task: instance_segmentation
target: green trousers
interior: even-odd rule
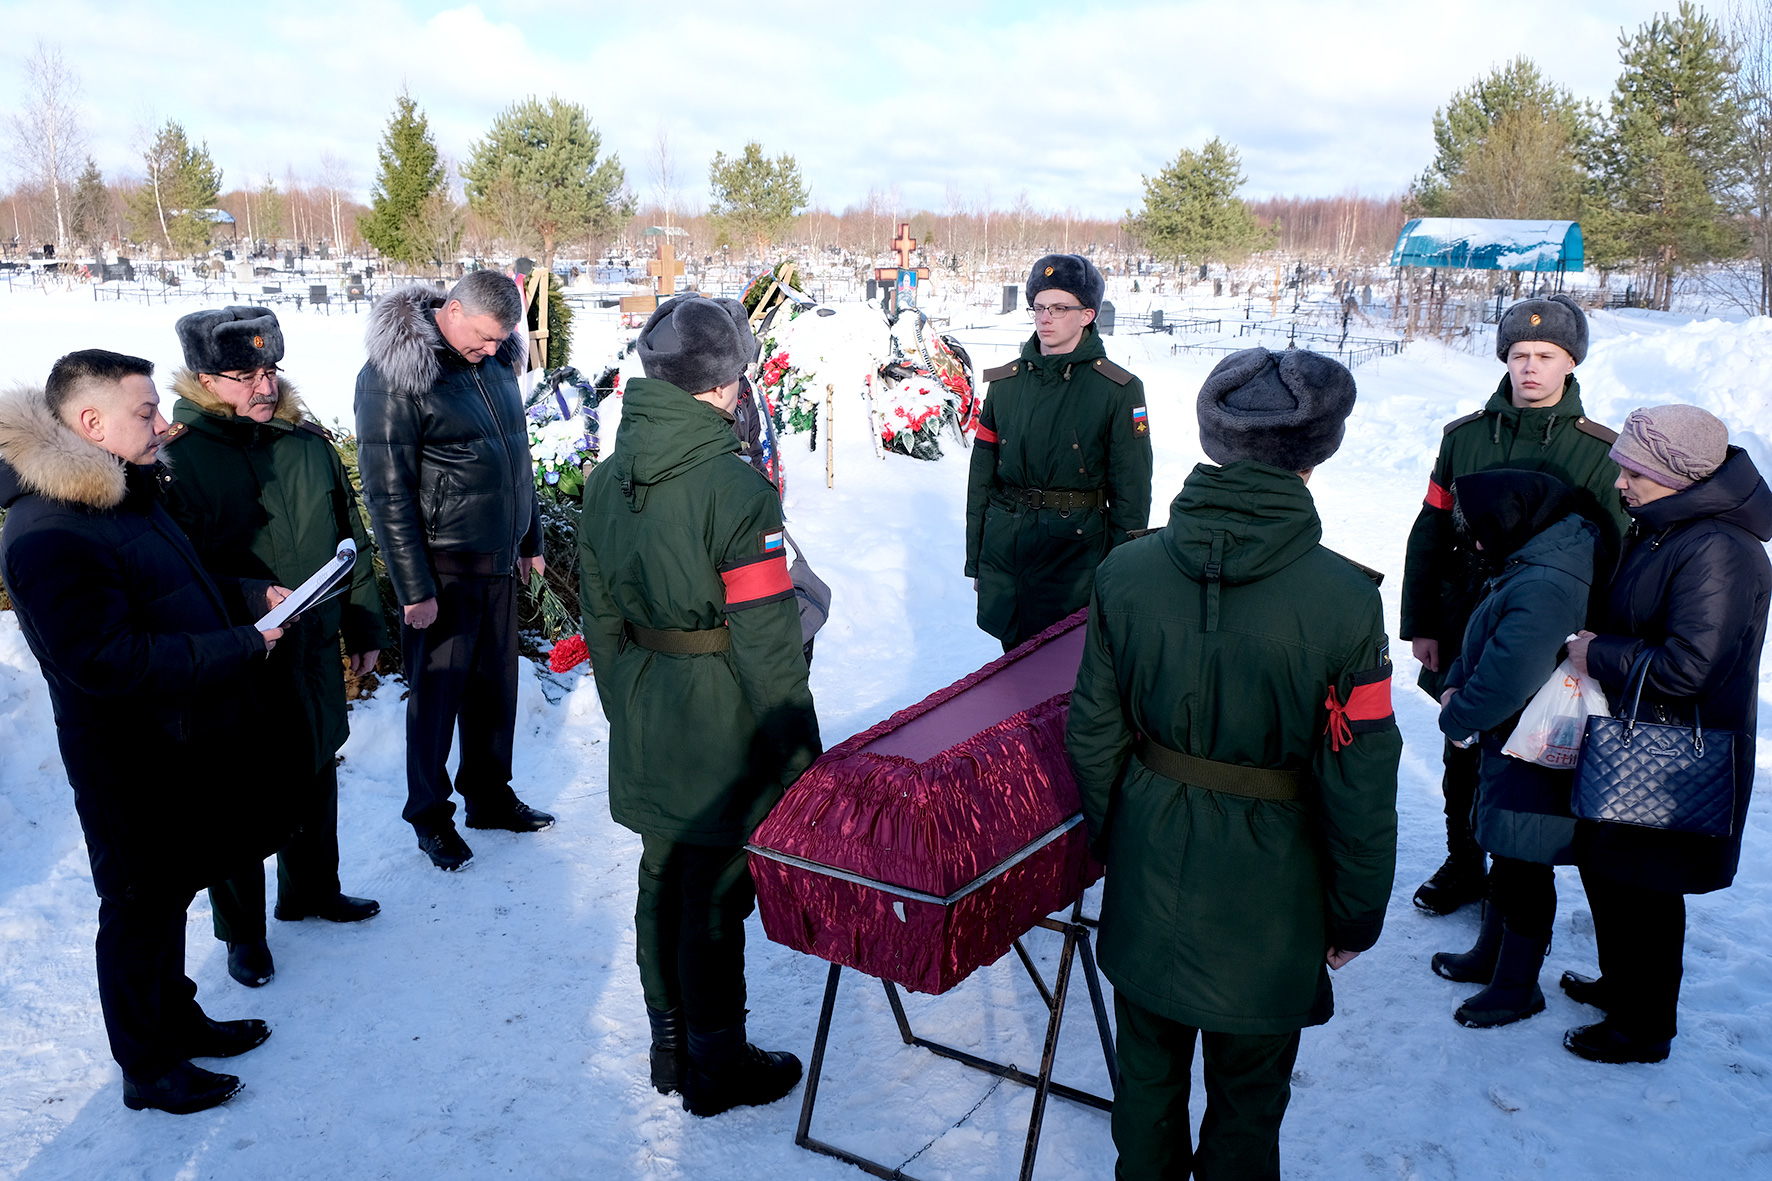
[[[300,906],[327,900],[340,893],[337,808],[338,790],[336,766],[330,762],[305,788],[299,818],[301,829],[277,854],[278,902]],[[215,938],[225,942],[249,942],[265,940],[267,930],[265,877],[260,865],[209,888]]]
[[[636,910],[636,956],[647,1006],[661,1013],[681,1007],[688,1025],[699,1030],[721,1030],[744,1022],[747,996],[744,972],[745,921],[755,907],[755,889],[743,847],[693,845],[643,835]]]
[[[1121,1181],[1255,1181],[1279,1181],[1278,1136],[1290,1095],[1290,1077],[1300,1044],[1300,1033],[1248,1035],[1207,1032],[1164,1018],[1115,995],[1117,1042],[1121,1085],[1112,1110],[1112,1134],[1118,1154],[1116,1177]],[[1196,1034],[1202,1043],[1207,1104],[1196,1148],[1191,1145],[1189,1106],[1191,1071]]]

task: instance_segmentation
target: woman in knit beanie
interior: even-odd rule
[[[1759,669],[1772,590],[1772,567],[1763,543],[1772,539],[1772,494],[1747,452],[1729,445],[1727,427],[1714,416],[1692,405],[1641,408],[1629,414],[1610,454],[1621,466],[1618,486],[1633,522],[1611,589],[1602,632],[1582,631],[1567,646],[1577,671],[1591,674],[1617,703],[1636,658],[1648,657],[1641,703],[1642,714],[1686,726],[1701,718],[1705,732],[1734,732],[1735,804],[1728,835],[1714,836],[1601,821],[1579,821],[1574,849],[1593,918],[1601,977],[1564,973],[1560,985],[1568,995],[1603,1012],[1605,1020],[1568,1031],[1563,1044],[1580,1057],[1610,1063],[1662,1061],[1676,1033],[1686,915],[1684,896],[1727,888],[1736,874],[1755,770]]]

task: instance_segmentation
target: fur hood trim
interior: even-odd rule
[[[173,374],[172,386],[173,392],[208,413],[227,418],[238,417],[233,409],[203,386],[197,374],[188,368],[181,368]],[[278,376],[279,399],[273,416],[296,427],[312,417],[300,398],[295,386],[286,378]]]
[[[101,510],[111,510],[123,502],[127,489],[127,467],[119,458],[79,436],[50,412],[42,387],[17,387],[0,394],[0,456],[12,467],[22,487],[49,498]]]
[[[395,289],[377,301],[370,314],[365,340],[368,360],[394,394],[416,397],[428,391],[437,381],[442,371],[438,353],[449,348],[431,317],[425,314],[445,307],[446,298],[427,285],[411,284]],[[517,368],[527,349],[522,321],[501,346],[495,358]]]

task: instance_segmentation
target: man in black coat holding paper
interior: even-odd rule
[[[0,505],[7,513],[0,539],[0,573],[49,687],[62,754],[87,844],[100,910],[96,949],[99,992],[112,1053],[122,1068],[125,1105],[187,1114],[223,1103],[240,1089],[240,1079],[195,1067],[190,1058],[235,1056],[261,1043],[271,1032],[261,1020],[213,1022],[195,1002],[196,985],[184,975],[186,909],[196,890],[266,856],[290,831],[270,806],[278,799],[277,771],[245,758],[238,745],[254,722],[246,671],[283,633],[228,621],[264,610],[288,592],[264,582],[213,581],[156,497],[156,459],[167,430],[147,361],[100,350],[84,350],[58,360],[43,389],[16,389],[0,396]]]

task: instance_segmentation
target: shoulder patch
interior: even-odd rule
[[[1133,407],[1131,414],[1134,432],[1139,435],[1148,434],[1148,418],[1147,409],[1143,404]]]
[[[1103,358],[1098,358],[1092,363],[1094,368],[1119,386],[1125,386],[1133,380],[1134,375],[1110,360]]]
[[[316,435],[330,443],[334,443],[334,437],[325,427],[312,420],[305,419],[297,425],[297,429]]]
[[[1618,436],[1616,432],[1601,424],[1592,421],[1584,416],[1577,419],[1575,423],[1575,428],[1582,433],[1598,439],[1605,443],[1609,447],[1616,442]]]
[[[1443,428],[1443,435],[1448,435],[1460,427],[1480,420],[1486,416],[1487,410],[1478,410],[1447,423]]]
[[[162,446],[172,443],[183,437],[188,431],[188,424],[184,422],[175,422],[170,425],[163,441]]]
[[[1016,375],[1019,371],[1019,360],[1004,365],[985,370],[981,375],[982,379],[987,383],[1006,379]]]
[[[778,529],[770,531],[759,532],[759,552],[765,555],[772,555],[785,552],[784,530]]]
[[[1375,586],[1381,586],[1385,577],[1384,573],[1364,565],[1342,554],[1324,547],[1330,553],[1344,561],[1371,579]]]

